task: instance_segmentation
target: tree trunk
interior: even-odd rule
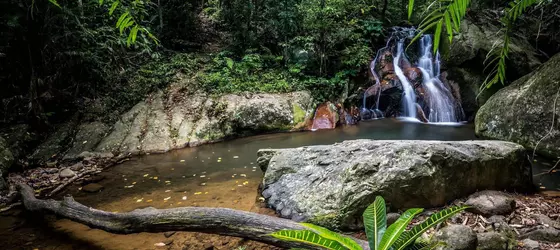
[[[280,247],[291,248],[322,249],[306,243],[281,241],[268,235],[274,232],[284,229],[300,230],[306,228],[297,223],[290,220],[243,211],[224,208],[187,207],[166,209],[144,208],[125,213],[113,213],[91,208],[77,202],[71,197],[67,196],[61,201],[36,199],[32,188],[24,184],[18,184],[18,190],[21,195],[24,206],[27,210],[35,212],[46,212],[84,224],[91,227],[118,234],[127,234],[144,232],[192,231],[239,237],[261,242]],[[366,241],[356,240],[365,249],[369,249]]]

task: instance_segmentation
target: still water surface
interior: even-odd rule
[[[272,213],[259,205],[257,190],[263,173],[256,165],[256,153],[259,148],[285,148],[312,145],[324,145],[354,139],[373,139],[384,140],[395,139],[418,140],[469,140],[476,139],[472,124],[445,126],[409,122],[393,119],[383,119],[372,121],[362,122],[357,126],[351,126],[334,129],[311,132],[268,134],[178,150],[163,154],[141,156],[111,168],[101,175],[105,178],[98,183],[105,187],[101,192],[92,194],[80,191],[80,186],[69,187],[65,192],[75,197],[76,200],[92,207],[109,211],[125,212],[144,207],[166,208],[188,206],[226,207],[262,213]],[[220,237],[205,234],[180,232],[167,239],[162,233],[144,233],[128,235],[114,235],[66,220],[46,219],[32,217],[16,210],[8,214],[0,217],[0,240],[10,249],[157,249],[156,243],[174,240],[163,249],[183,249],[199,249],[210,243],[214,244],[219,240],[226,250],[244,244],[237,239]],[[535,182],[553,190],[558,189],[558,173],[537,175]],[[549,168],[549,162],[538,160],[534,164],[534,173],[539,173]],[[251,245],[258,250],[263,245]]]

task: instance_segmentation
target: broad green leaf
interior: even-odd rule
[[[234,64],[234,61],[230,58],[226,57],[226,59],[225,57],[226,63],[229,69],[232,69]]]
[[[61,7],[56,0],[49,0],[49,2],[59,8],[61,8]]]
[[[104,1],[105,0],[99,0],[99,6],[103,5]]]
[[[404,212],[399,219],[390,226],[388,228],[383,236],[379,245],[376,250],[387,250],[392,249],[393,245],[401,235],[415,215],[416,215],[423,211],[423,209],[417,208],[412,208]]]
[[[456,207],[451,207],[438,212],[431,215],[428,219],[421,223],[415,226],[411,230],[403,232],[395,243],[394,247],[398,250],[401,250],[415,242],[417,238],[421,236],[424,232],[442,222],[446,220],[452,216],[468,208],[468,206],[460,206]]]
[[[329,239],[324,237],[322,237],[318,234],[310,230],[282,230],[277,232],[270,234],[271,236],[282,240],[299,242],[308,243],[308,244],[326,248],[330,250],[348,250],[342,244],[334,240]]]
[[[119,1],[114,1],[109,10],[109,15],[112,15],[113,13],[116,9],[119,3]]]
[[[442,31],[442,28],[443,20],[440,20],[437,24],[436,29],[434,35],[434,41],[433,52],[435,53],[438,51],[439,47],[440,40]]]
[[[415,0],[409,0],[408,9],[408,20],[410,20],[413,12],[414,4]]]
[[[322,237],[337,241],[347,248],[351,250],[362,250],[362,248],[358,243],[353,240],[349,238],[327,229],[313,224],[305,223],[299,223],[302,225],[310,229],[321,236]]]
[[[128,18],[129,13],[128,11],[124,13],[119,17],[119,18],[116,24],[116,28],[119,28],[122,23],[127,16]]]
[[[378,195],[375,200],[372,204],[367,207],[363,214],[363,221],[369,245],[372,250],[376,249],[379,244],[384,233],[385,233],[387,224],[386,219],[386,207],[385,202],[383,198]]]
[[[430,250],[435,249],[440,246],[445,245],[444,243],[440,242],[431,243],[423,242],[417,242],[407,247],[406,246],[406,250]]]
[[[450,15],[449,12],[445,12],[444,21],[446,25],[446,30],[448,34],[448,38],[450,43],[452,42],[453,38],[453,34],[452,23],[450,19]]]

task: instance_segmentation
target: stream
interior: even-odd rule
[[[178,150],[163,154],[148,155],[135,158],[108,169],[100,175],[98,183],[105,188],[97,193],[87,193],[80,190],[81,186],[71,186],[55,199],[60,199],[62,195],[71,195],[79,202],[95,208],[116,212],[124,212],[146,207],[165,208],[192,206],[225,207],[274,215],[272,211],[262,207],[258,199],[257,190],[263,173],[256,165],[256,153],[259,148],[283,148],[327,144],[353,139],[374,139],[383,140],[396,139],[419,140],[470,140],[475,139],[473,124],[457,124],[450,126],[417,123],[394,119],[382,119],[362,122],[356,126],[348,126],[330,130],[321,130],[313,132],[284,133],[255,136]],[[58,219],[48,216],[44,218],[31,215],[19,209],[14,209],[0,215],[0,240],[4,249],[232,249],[244,245],[251,249],[261,249],[268,246],[231,237],[216,236],[202,233],[179,232],[169,237],[161,233],[144,233],[125,235],[115,235],[63,219]],[[560,173],[544,174],[553,164],[537,158],[533,165],[534,182],[539,188],[554,192],[560,189]],[[166,243],[166,247],[156,247],[156,243]]]

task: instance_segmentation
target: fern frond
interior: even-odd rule
[[[437,2],[441,7],[436,9],[426,16],[423,19],[419,25],[419,34],[410,42],[412,43],[420,37],[435,28],[434,33],[434,47],[433,45],[434,54],[439,48],[439,44],[444,24],[449,42],[452,42],[455,32],[460,32],[460,22],[464,19],[467,10],[470,5],[470,0],[435,0],[432,4]],[[413,4],[414,0],[409,0],[409,7]],[[412,12],[409,8],[409,16],[410,16]]]
[[[492,50],[488,53],[484,63],[485,65],[485,69],[492,68],[488,76],[480,87],[480,92],[491,87],[495,84],[499,83],[505,86],[506,80],[506,60],[509,55],[510,36],[514,23],[521,15],[525,11],[530,7],[543,1],[541,0],[514,0],[509,3],[509,7],[505,11],[505,15],[501,20],[503,27],[500,31],[503,33],[503,37],[501,46],[493,46]]]

